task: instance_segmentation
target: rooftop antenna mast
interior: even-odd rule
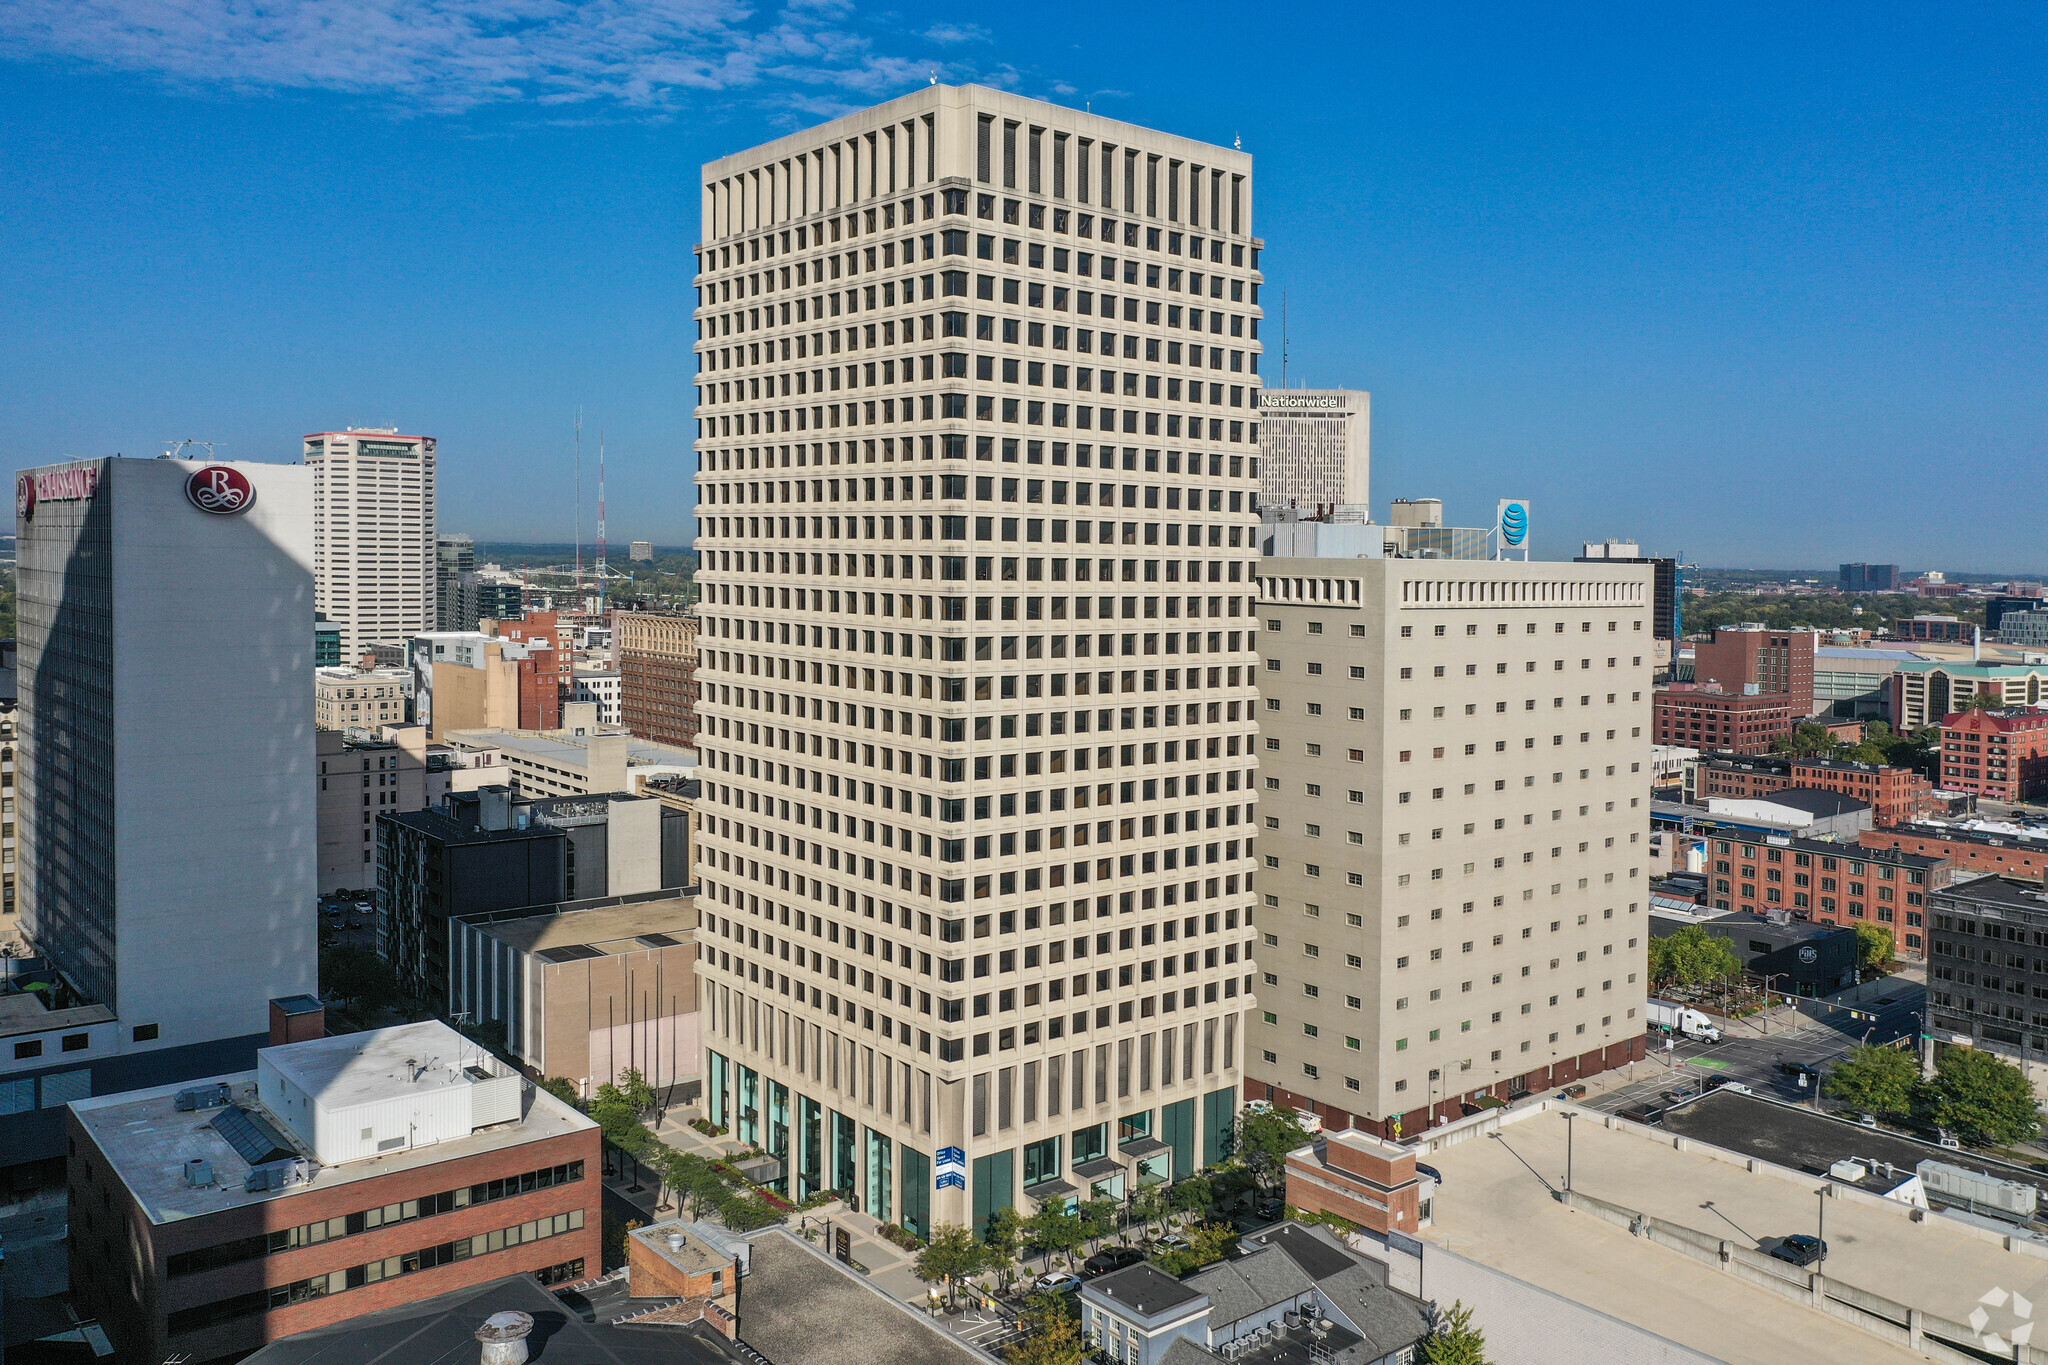
[[[601,427],[600,440],[596,568],[598,600],[598,612],[601,617],[605,609],[607,558],[607,537],[605,483],[605,434]]]
[[[1288,291],[1283,290],[1282,380],[1282,389],[1286,390],[1290,347],[1288,324],[1288,314],[1289,302]]]
[[[581,528],[580,438],[582,421],[582,407],[576,409],[575,428],[575,492],[574,496],[575,510],[575,576],[576,592],[579,599],[582,593],[583,571]]]

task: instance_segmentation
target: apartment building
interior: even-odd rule
[[[1814,675],[1819,635],[1813,630],[1772,630],[1754,622],[1714,628],[1708,640],[1695,644],[1694,681],[1703,687],[1717,687],[1726,692],[1740,694],[1785,694],[1796,719],[1812,714],[1814,707]]]
[[[1950,883],[1951,865],[1947,858],[1908,853],[1898,848],[1830,842],[1731,827],[1719,830],[1707,841],[1711,903],[1716,910],[1776,915],[1837,925],[1868,921],[1890,930],[1902,953],[1917,958],[1924,950],[1925,895]]]
[[[402,643],[437,626],[436,439],[397,433],[396,429],[350,428],[344,431],[310,433],[303,438],[303,459],[313,476],[316,610],[341,626],[343,658],[353,662],[368,645]]]
[[[983,1222],[996,1209],[1125,1188],[1146,1161],[1177,1176],[1224,1154],[1236,1101],[1252,946],[1259,240],[1251,235],[1251,158],[1241,153],[979,87],[937,86],[707,165],[699,258],[702,880],[705,1065],[711,1115],[783,1159],[793,1194],[845,1188],[866,1212],[927,1234],[935,1222]]]
[[[414,688],[414,674],[409,668],[374,669],[335,667],[314,670],[315,727],[326,731],[353,728],[372,729],[387,725],[402,725],[408,722]]]
[[[443,631],[473,631],[480,617],[478,598],[474,539],[468,535],[444,535],[436,537],[436,629]]]
[[[647,611],[621,611],[613,614],[614,657],[619,671],[619,723],[639,737],[659,743],[688,747],[697,743],[699,620],[694,614]]]
[[[1642,1055],[1647,935],[1652,569],[1649,565],[1308,559],[1266,558],[1260,610],[1262,771],[1257,967],[1259,1011],[1247,1033],[1246,1094],[1316,1111],[1329,1129],[1352,1126],[1387,1138],[1413,1134],[1488,1096],[1508,1097],[1614,1067]]]
[[[2030,709],[2000,710],[1973,708],[1949,715],[1941,721],[1942,786],[2008,804],[2038,799],[2048,794],[2048,711]]]
[[[1855,798],[1871,806],[1876,825],[1891,825],[1913,820],[1931,812],[1937,804],[1931,782],[1913,769],[1843,760],[1763,754],[1744,757],[1715,757],[1698,762],[1692,783],[1697,798],[1754,798],[1790,788],[1829,792]]]
[[[363,891],[373,886],[376,878],[376,816],[388,813],[423,810],[440,803],[452,786],[454,768],[447,750],[427,744],[425,728],[416,726],[385,726],[376,738],[326,729],[316,731],[316,753],[319,775],[317,815],[319,857],[318,889],[322,896],[342,891]]]
[[[1805,716],[1788,694],[1728,692],[1681,682],[1656,689],[1653,701],[1655,743],[1747,755],[1766,753],[1776,738],[1790,733]]]

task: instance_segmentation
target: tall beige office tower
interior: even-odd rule
[[[699,296],[703,984],[707,1102],[717,1119],[786,1160],[792,1194],[844,1188],[869,1212],[916,1230],[1168,1177],[1219,1157],[1237,1104],[1252,947],[1259,260],[1248,155],[978,87],[935,87],[705,166]]]
[[[1275,389],[1260,394],[1262,473],[1261,504],[1274,511],[1292,509],[1309,514],[1319,507],[1368,507],[1370,499],[1370,394],[1363,391]]]
[[[374,643],[401,644],[437,628],[436,439],[402,434],[393,429],[350,428],[304,436],[303,459],[313,472],[316,610],[341,627],[342,663],[355,665],[359,651]]]
[[[1262,739],[1258,1013],[1246,1033],[1250,1092],[1388,1137],[1410,1136],[1491,1096],[1506,1100],[1643,1056],[1649,892],[1647,780],[1653,653],[1651,567],[1640,565],[1270,557],[1262,561]]]

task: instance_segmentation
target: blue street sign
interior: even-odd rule
[[[958,1171],[948,1171],[938,1174],[935,1183],[935,1189],[942,1190],[949,1188],[965,1189],[964,1176]]]
[[[965,1165],[965,1158],[964,1149],[957,1146],[947,1146],[939,1150],[937,1157],[937,1164],[942,1166],[949,1165]]]

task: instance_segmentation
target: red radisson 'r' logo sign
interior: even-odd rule
[[[229,467],[216,465],[202,468],[192,474],[186,484],[186,496],[193,506],[204,512],[220,515],[238,514],[247,510],[254,502],[256,494],[252,483],[242,472]]]

